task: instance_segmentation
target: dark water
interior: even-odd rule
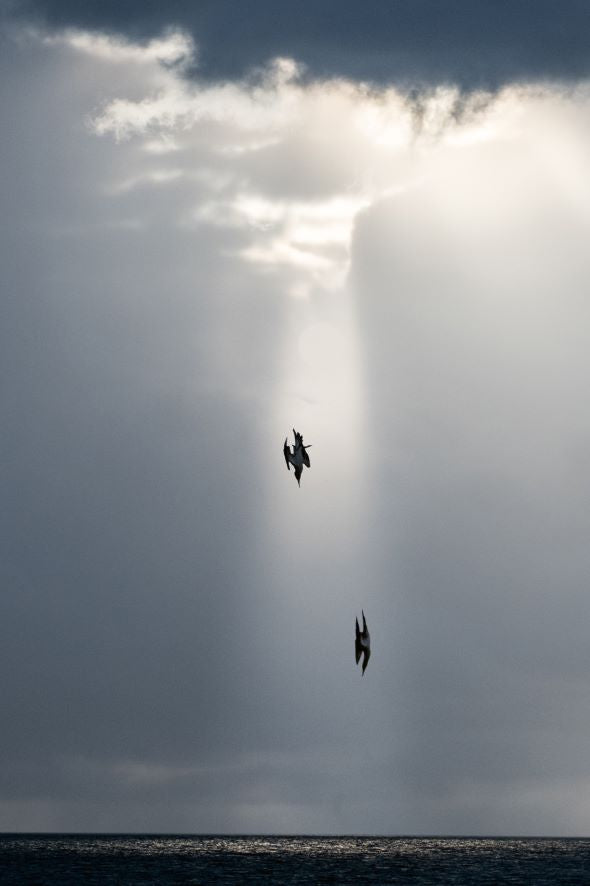
[[[476,838],[377,838],[128,836],[88,835],[4,835],[0,835],[0,884],[159,884],[364,884],[561,884],[590,886],[590,839]]]

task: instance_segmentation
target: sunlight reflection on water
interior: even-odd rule
[[[590,839],[477,838],[241,837],[138,836],[0,835],[0,881],[4,884],[96,883],[105,884],[243,883],[304,884],[341,883],[455,884],[566,884],[587,884],[590,880]]]

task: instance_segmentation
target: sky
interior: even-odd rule
[[[590,811],[587,751],[590,717],[588,448],[590,146],[589,18],[586,3],[439,2],[254,4],[207,3],[74,3],[4,2],[0,28],[0,223],[2,463],[0,642],[1,691],[0,830],[364,834],[589,834]],[[281,446],[294,426],[313,447],[299,488],[285,466]],[[354,621],[363,609],[371,632],[372,657],[364,677],[354,663]]]

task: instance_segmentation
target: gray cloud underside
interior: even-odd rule
[[[279,55],[293,57],[307,65],[311,76],[342,76],[381,83],[392,82],[410,87],[452,82],[466,89],[494,89],[509,82],[544,79],[573,80],[589,75],[590,63],[587,49],[590,37],[590,10],[585,0],[566,0],[558,5],[552,0],[507,0],[475,2],[468,0],[398,0],[394,2],[343,0],[303,0],[292,5],[265,0],[240,5],[228,0],[194,3],[183,0],[146,4],[137,0],[77,3],[67,0],[30,0],[11,5],[12,10],[55,26],[78,26],[124,33],[135,39],[150,37],[172,24],[189,30],[200,47],[198,75],[215,78],[237,77]]]

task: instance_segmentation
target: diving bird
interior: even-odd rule
[[[370,636],[364,614],[362,611],[363,627],[362,633],[360,630],[358,620],[359,618],[355,619],[356,623],[355,652],[357,666],[358,664],[362,653],[364,655],[362,667],[363,676],[371,655],[370,646]]]
[[[295,444],[291,449],[288,444],[286,437],[283,449],[284,456],[288,470],[290,470],[290,464],[294,465],[295,477],[299,486],[302,472],[303,466],[310,467],[310,461],[309,456],[306,450],[311,447],[311,444],[304,446],[302,435],[293,429]]]

